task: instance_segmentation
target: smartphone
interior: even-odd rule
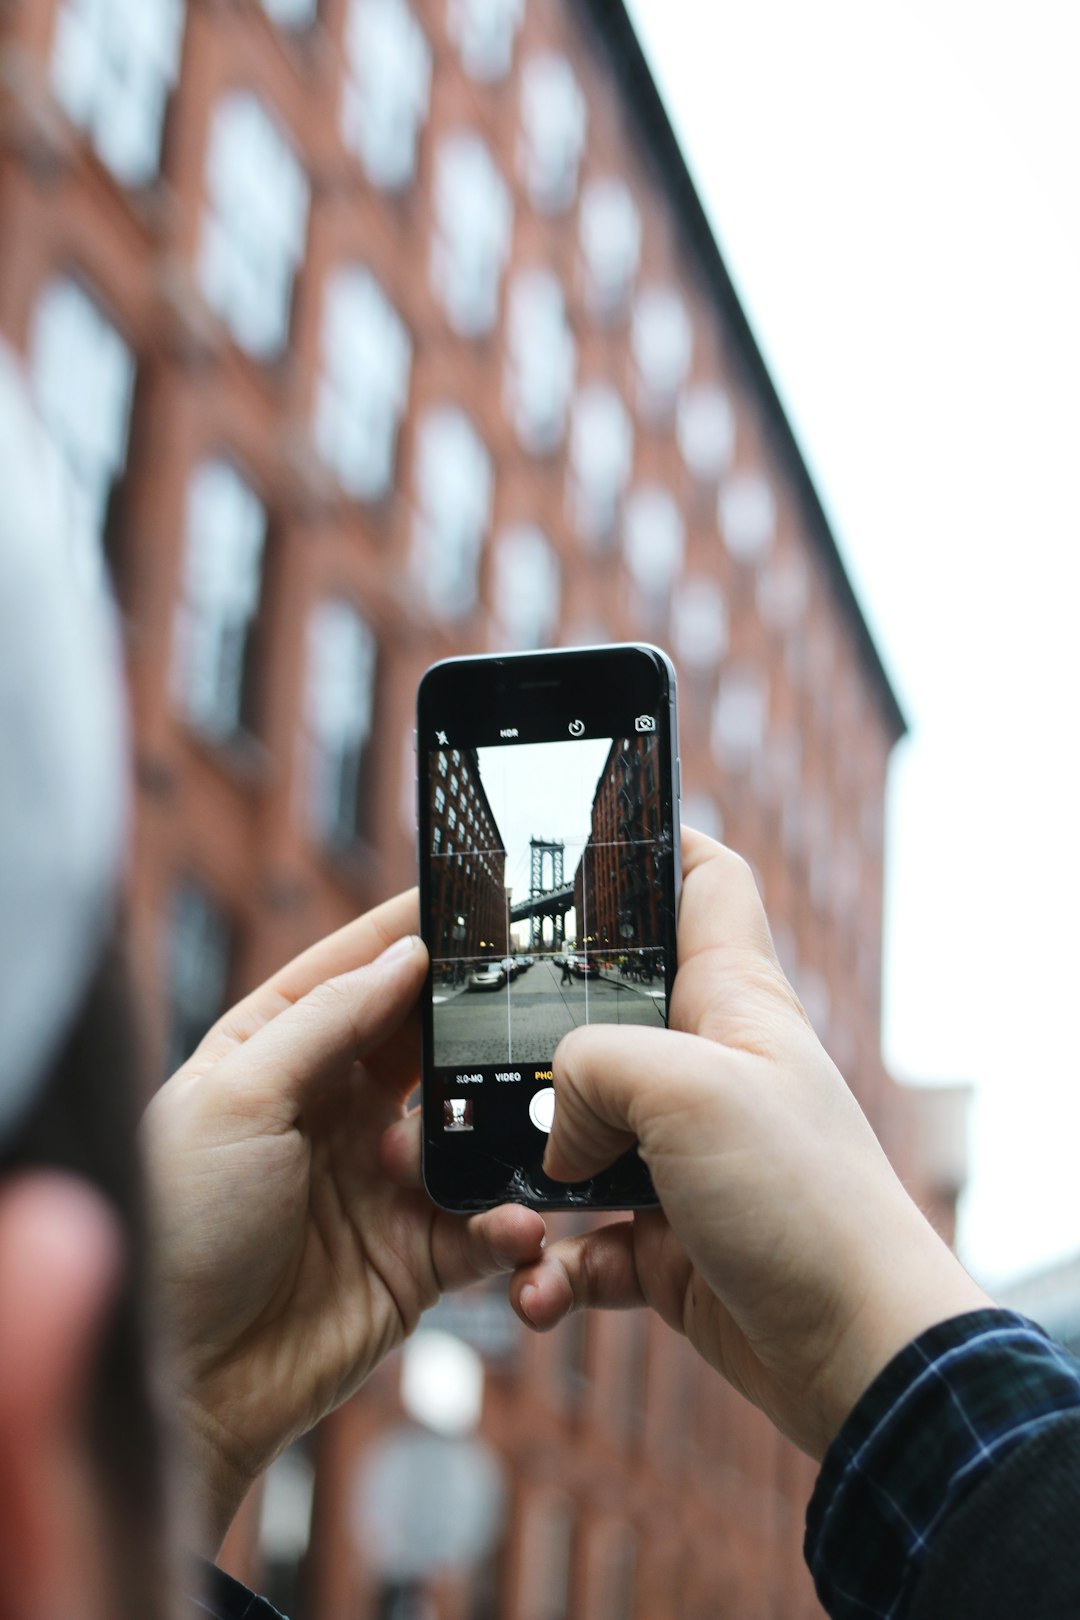
[[[583,1024],[665,1027],[676,964],[676,914],[680,884],[676,680],[671,659],[651,645],[618,645],[443,661],[424,673],[418,695],[417,730],[421,929],[432,960],[423,1009],[422,1109],[424,1182],[435,1203],[461,1213],[515,1200],[541,1209],[646,1207],[656,1202],[648,1173],[635,1148],[590,1181],[570,1186],[547,1178],[540,1167],[553,1115],[552,1058],[562,1035]]]

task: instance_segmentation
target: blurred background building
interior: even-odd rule
[[[0,6],[0,330],[23,356],[40,411],[71,474],[73,567],[108,570],[126,627],[138,766],[132,921],[161,1073],[184,1057],[223,1005],[307,942],[414,879],[413,699],[419,673],[437,656],[481,650],[647,638],[671,648],[681,675],[684,815],[743,851],[757,870],[783,966],[902,1174],[947,1234],[963,1170],[963,1093],[914,1102],[885,1073],[879,1051],[885,767],[904,725],[816,494],[726,271],[623,7],[617,0],[11,0]],[[658,1323],[633,1316],[570,1322],[549,1339],[525,1340],[496,1292],[434,1312],[442,1332],[405,1380],[400,1359],[274,1471],[229,1538],[228,1563],[301,1620],[436,1616],[441,1620],[797,1619],[819,1613],[801,1561],[802,1514],[815,1471]]]

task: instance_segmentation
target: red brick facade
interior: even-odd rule
[[[134,950],[161,1055],[182,1052],[203,1019],[309,941],[415,879],[412,700],[421,671],[439,656],[531,644],[656,639],[680,667],[684,813],[744,852],[758,873],[782,961],[889,1152],[949,1225],[953,1192],[920,1179],[910,1114],[879,1055],[885,768],[902,724],[801,461],[615,3],[505,0],[506,37],[466,0],[136,1],[161,19],[164,127],[115,146],[123,86],[97,105],[66,0],[10,0],[0,10],[0,333],[23,355],[63,450],[84,472],[84,526],[106,557],[125,619],[134,718],[136,819],[132,869]],[[508,1471],[509,1515],[497,1555],[475,1578],[435,1583],[439,1620],[797,1619],[819,1613],[799,1553],[813,1468],[656,1321],[620,1317],[576,1322],[540,1341],[513,1334],[490,1355],[482,1432]],[[353,1523],[358,1471],[373,1439],[402,1420],[393,1365],[318,1434],[313,1538],[297,1580],[294,1620],[331,1620],[391,1613]],[[252,1503],[228,1546],[231,1564],[254,1581],[270,1577]],[[94,409],[65,414],[63,356]],[[619,928],[618,903],[598,926]]]

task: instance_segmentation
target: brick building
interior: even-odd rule
[[[440,958],[502,957],[508,949],[509,927],[505,874],[506,852],[481,779],[475,750],[448,749],[437,751],[435,770],[431,773],[432,891],[434,956]]]
[[[579,950],[608,957],[613,953],[649,953],[650,963],[657,959],[651,954],[663,946],[662,877],[656,862],[656,840],[663,832],[661,785],[657,771],[654,736],[615,739],[597,783],[591,811],[590,833],[575,873],[574,888]]]
[[[681,673],[684,814],[745,852],[758,873],[784,967],[896,1164],[948,1231],[957,1181],[921,1153],[926,1121],[885,1072],[879,1052],[885,767],[904,725],[785,415],[722,261],[620,0],[8,0],[0,9],[0,333],[22,354],[41,413],[72,476],[71,532],[78,566],[109,569],[126,628],[136,756],[132,926],[163,1073],[225,1003],[306,943],[415,878],[412,694],[426,664],[453,652],[647,637],[670,647]],[[451,1318],[481,1346],[488,1370],[482,1433],[508,1478],[505,1533],[480,1569],[436,1585],[439,1620],[813,1616],[818,1612],[799,1553],[813,1469],[658,1323],[633,1316],[572,1322],[550,1339],[525,1340],[486,1295]],[[390,1615],[400,1596],[357,1523],[357,1484],[374,1444],[403,1421],[393,1365],[275,1473],[235,1526],[227,1557],[306,1620]]]

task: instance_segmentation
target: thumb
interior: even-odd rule
[[[543,1162],[544,1173],[565,1183],[583,1180],[607,1167],[637,1141],[646,1164],[661,1120],[686,1119],[703,1089],[716,1090],[716,1050],[695,1036],[671,1030],[593,1025],[573,1031],[560,1044],[552,1061],[556,1099],[554,1120]]]
[[[320,983],[233,1050],[216,1066],[216,1084],[238,1096],[279,1110],[290,1123],[325,1083],[383,1044],[404,1021],[418,995],[428,963],[427,951],[418,937],[412,935],[393,944],[373,962]]]

